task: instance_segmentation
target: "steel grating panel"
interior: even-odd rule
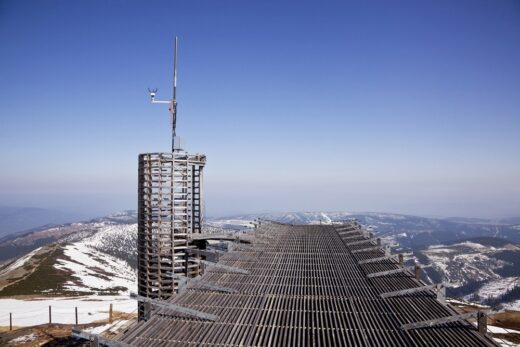
[[[148,321],[136,324],[121,337],[124,342],[137,346],[307,346],[333,346],[337,345],[370,346],[496,346],[491,340],[479,334],[471,324],[464,321],[423,329],[405,331],[399,328],[403,324],[453,315],[456,311],[438,301],[432,291],[382,299],[381,293],[422,286],[411,272],[368,278],[366,274],[399,268],[399,263],[391,260],[359,265],[359,260],[384,256],[384,251],[352,253],[358,246],[346,246],[352,239],[344,239],[332,225],[294,226],[262,222],[256,233],[266,233],[271,237],[266,244],[254,244],[248,248],[220,255],[220,263],[249,271],[248,274],[231,273],[219,268],[208,268],[202,278],[205,282],[236,290],[236,294],[210,291],[200,288],[190,288],[168,300],[173,303],[219,316],[219,321],[211,322],[190,318],[166,309],[156,310]]]

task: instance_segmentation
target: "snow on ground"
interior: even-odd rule
[[[117,243],[125,245],[125,244],[130,243],[134,244],[137,237],[137,224],[106,224],[101,227],[96,233],[89,237],[83,240],[83,244],[92,247],[103,249],[110,248],[109,245],[116,243],[117,247]]]
[[[446,248],[446,246],[442,245],[436,245],[428,247],[428,253],[451,253],[455,252],[455,249]]]
[[[39,247],[26,255],[18,259],[10,265],[1,271],[0,270],[0,275],[7,273],[25,265],[41,248],[42,247]]]
[[[484,285],[483,287],[478,290],[478,295],[484,299],[493,297],[497,297],[509,290],[514,288],[515,286],[520,284],[520,277],[507,277],[497,280],[493,281]]]
[[[488,332],[495,334],[520,334],[520,331],[512,329],[507,329],[491,325],[487,325]],[[492,338],[501,346],[507,347],[516,346],[520,346],[520,344],[517,344],[508,340],[496,337]]]
[[[82,324],[102,320],[108,319],[110,302],[113,304],[113,311],[117,311],[129,313],[136,312],[138,303],[134,300],[123,296],[86,296],[84,297],[44,298],[28,300],[8,299],[0,299],[0,326],[9,326],[9,313],[12,312],[13,326],[27,326],[38,325],[48,323],[49,307],[51,305],[52,323],[75,324],[75,307],[78,307],[78,323]]]
[[[500,345],[498,346],[507,347],[516,347],[520,346],[520,344],[515,344],[515,343],[500,339],[496,338],[494,338],[495,342],[496,342]]]
[[[438,255],[437,256],[438,252],[433,252],[432,254],[428,253],[427,256],[432,264],[434,268],[441,271],[448,278],[450,278],[450,273],[448,270],[448,265],[447,260],[449,260],[450,259],[442,255]],[[441,253],[444,254],[446,253]]]
[[[466,242],[459,243],[454,246],[463,246],[471,248],[477,250],[488,250],[494,251],[495,249],[494,247],[490,246],[484,246],[484,245],[469,241],[464,241]]]
[[[489,306],[480,304],[473,302],[459,300],[452,298],[447,298],[447,302],[454,305],[463,305],[489,309],[490,308]]]
[[[76,242],[63,246],[65,258],[58,258],[54,267],[71,273],[71,279],[65,284],[64,288],[71,291],[107,290],[117,287],[123,287],[130,291],[136,291],[136,284],[137,280],[135,270],[124,260],[110,254],[124,254],[131,255],[136,252],[135,243],[137,228],[137,224],[112,224],[104,223],[99,223],[97,232]]]
[[[125,325],[131,321],[128,320],[118,320],[118,321],[100,326],[85,329],[85,331],[90,332],[90,333],[99,335],[105,332],[110,332],[115,333],[119,331]]]
[[[495,326],[491,325],[488,325],[488,331],[492,333],[498,333],[502,334],[513,333],[520,334],[520,331],[512,329],[508,329]]]
[[[504,304],[504,308],[508,310],[520,311],[520,300],[515,300],[517,301],[514,301]]]
[[[307,220],[307,224],[314,225],[324,224],[328,225],[332,224],[332,220],[329,216],[322,212],[321,212],[316,216],[313,217],[317,219],[311,219]]]
[[[71,271],[74,278],[65,283],[64,288],[71,291],[85,291],[85,289],[102,290],[117,287],[126,287],[128,292],[130,290],[136,291],[136,273],[125,261],[98,251],[89,246],[91,241],[87,240],[73,243],[69,245],[64,246],[64,255],[70,259],[57,259],[55,267],[65,271]]]
[[[321,216],[323,219],[322,223],[325,224],[332,224],[332,219],[326,215],[326,214],[322,212],[321,215]]]
[[[30,333],[32,334],[20,336],[16,338],[9,341],[10,344],[14,344],[23,343],[29,342],[35,340],[37,337],[37,335],[33,333]]]
[[[453,282],[458,282],[462,285],[472,282],[491,280],[500,280],[502,277],[495,271],[501,268],[507,264],[505,261],[495,258],[495,254],[504,249],[486,246],[473,242],[467,241],[451,245],[437,245],[428,247],[423,253],[437,270],[442,272],[447,279]]]

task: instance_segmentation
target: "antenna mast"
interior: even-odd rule
[[[174,58],[173,81],[173,96],[172,100],[156,100],[155,96],[157,92],[157,88],[155,89],[148,89],[151,99],[151,103],[164,104],[169,104],[169,111],[171,115],[172,127],[172,152],[182,151],[180,144],[180,139],[176,135],[177,106],[176,94],[177,82],[177,58],[178,42],[178,38],[176,35],[174,45]]]
[[[172,152],[175,151],[176,129],[177,104],[176,98],[177,78],[177,56],[178,42],[178,38],[176,35],[175,39],[174,50],[174,62],[173,85],[173,98],[170,111],[172,115]]]

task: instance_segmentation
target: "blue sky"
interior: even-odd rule
[[[180,36],[178,97],[179,102],[178,133],[186,142],[188,151],[208,154],[205,182],[207,213],[212,216],[246,212],[314,210],[383,211],[425,215],[494,217],[520,215],[520,4],[517,0],[403,1],[134,1],[19,1],[1,0],[0,5],[0,205],[37,206],[99,214],[136,207],[137,153],[168,151],[170,138],[167,109],[149,103],[146,87],[159,87],[159,99],[171,95],[172,43],[174,35]]]

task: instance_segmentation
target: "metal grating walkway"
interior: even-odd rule
[[[224,293],[199,289],[194,286],[169,300],[173,303],[220,316],[217,322],[194,319],[166,309],[155,310],[150,320],[136,324],[121,337],[122,341],[137,346],[332,346],[340,345],[361,346],[496,346],[491,340],[479,334],[469,322],[450,323],[441,326],[404,331],[399,327],[403,324],[454,315],[455,311],[437,300],[434,293],[429,291],[384,299],[379,295],[388,292],[422,286],[409,272],[368,278],[367,274],[400,268],[396,260],[383,260],[377,263],[359,264],[360,260],[385,256],[383,250],[372,250],[364,252],[351,252],[369,247],[369,244],[346,245],[364,239],[361,229],[340,227],[322,225],[294,226],[263,222],[256,232],[259,242],[251,246],[236,246],[235,250],[221,256],[219,263],[248,270],[249,274],[231,273],[215,267],[207,269],[202,279],[207,283],[234,289],[238,293]]]

